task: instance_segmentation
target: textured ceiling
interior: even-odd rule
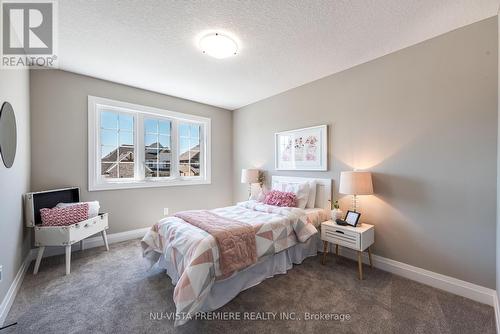
[[[498,14],[498,0],[305,0],[298,1],[272,0],[245,1],[237,0],[203,1],[59,0],[59,64],[62,69],[230,109],[235,109],[292,88],[365,62],[455,29]],[[195,37],[208,29],[219,29],[236,35],[241,43],[241,50],[236,57],[219,60],[204,55],[196,48]]]

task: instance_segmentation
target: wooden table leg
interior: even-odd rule
[[[362,252],[360,251],[358,251],[358,262],[359,278],[361,280],[363,280],[363,276],[362,259]]]
[[[339,254],[339,246],[340,245],[336,244],[336,256],[340,255]]]
[[[373,268],[372,259],[371,249],[372,248],[368,247],[368,251],[369,257],[370,267]]]
[[[328,250],[328,243],[327,241],[323,241],[323,253],[322,264],[324,265],[326,262],[326,258]]]

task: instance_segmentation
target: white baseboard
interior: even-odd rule
[[[385,271],[407,278],[414,281],[458,295],[485,304],[495,307],[495,302],[497,295],[495,290],[437,273],[403,263],[376,255],[372,255],[373,266]],[[342,247],[339,254],[357,261],[357,251]],[[368,263],[367,256],[363,256],[363,262]]]
[[[124,241],[142,238],[151,227],[146,227],[148,228],[144,228],[111,234],[107,234],[108,244],[112,244]],[[104,246],[104,242],[99,232],[97,236],[88,238],[83,241],[84,249],[88,249],[97,247]],[[55,246],[53,247],[46,247],[43,257],[44,258],[52,256],[64,254],[66,249],[62,246]],[[78,242],[72,245],[72,251],[80,251],[80,243]],[[31,258],[32,260],[36,259],[37,252],[37,248],[31,250]]]
[[[498,295],[499,294],[495,293],[494,300],[495,318],[496,328],[496,332],[499,333],[500,333],[500,308]]]
[[[26,272],[31,262],[30,252],[28,253],[21,265],[9,289],[0,306],[0,327],[4,326],[5,321],[19,289],[22,283]]]
[[[112,244],[124,241],[126,241],[145,237],[146,232],[152,228],[150,226],[145,228],[138,229],[117,233],[107,234],[108,244]],[[92,248],[97,247],[104,246],[103,238],[100,236],[89,238],[84,240],[84,248]]]

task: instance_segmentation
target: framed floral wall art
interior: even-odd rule
[[[327,171],[327,125],[317,126],[275,133],[275,170],[306,170]]]

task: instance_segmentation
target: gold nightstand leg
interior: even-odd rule
[[[360,251],[358,251],[358,262],[359,278],[361,280],[363,280],[363,276],[362,259],[362,252]]]
[[[323,253],[322,264],[324,265],[326,262],[326,258],[328,250],[328,243],[327,241],[323,241]]]
[[[369,257],[370,267],[373,268],[372,259],[371,249],[372,248],[368,247],[368,251]]]
[[[340,255],[339,254],[339,246],[340,245],[336,244],[336,256]]]

